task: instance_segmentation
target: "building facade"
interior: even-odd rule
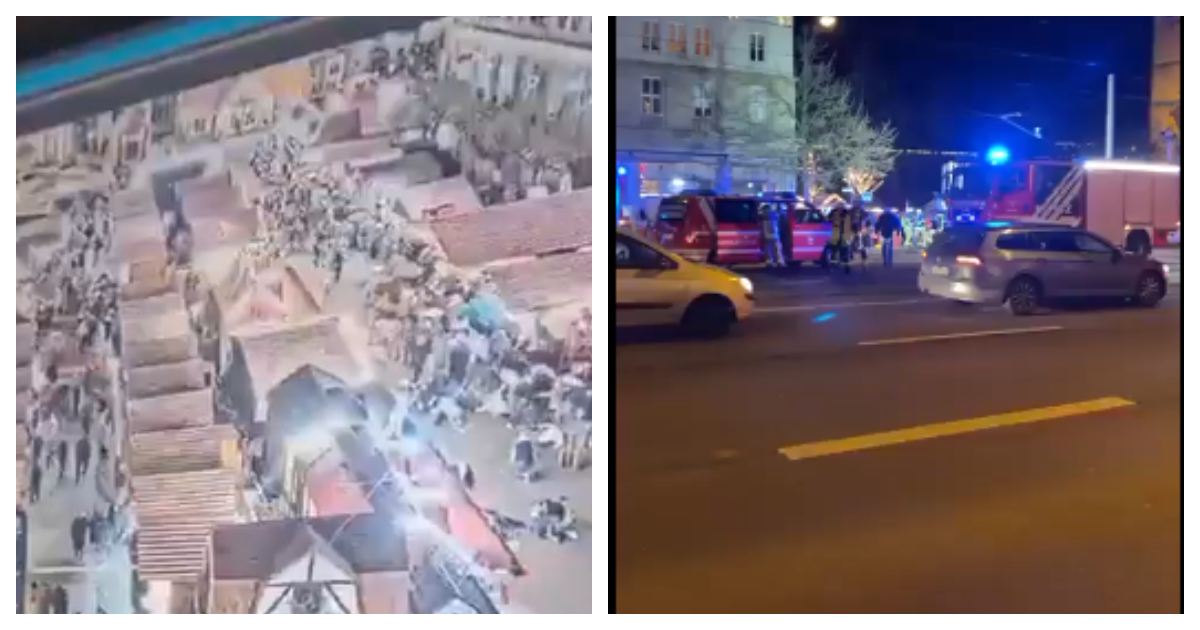
[[[1181,17],[1155,17],[1154,50],[1151,89],[1150,123],[1151,141],[1158,157],[1176,162],[1180,159],[1182,139],[1182,83],[1181,48],[1182,32]]]
[[[761,156],[741,136],[748,124],[776,126],[781,134],[793,133],[794,117],[779,114],[794,106],[794,51],[792,17],[617,17],[616,22],[616,145],[619,206],[627,208],[654,207],[656,198],[687,188],[709,188],[724,192],[752,192],[795,189],[795,172]]]

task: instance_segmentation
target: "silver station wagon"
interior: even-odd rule
[[[1147,307],[1155,307],[1167,293],[1167,267],[1150,257],[1122,251],[1101,237],[1082,229],[1047,224],[992,222],[975,225],[954,226],[938,234],[924,253],[918,281],[920,290],[926,294],[966,303],[1006,305],[1013,314],[1026,315],[1039,311],[1048,300],[1078,298],[1125,298]]]

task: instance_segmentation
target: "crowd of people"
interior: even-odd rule
[[[76,512],[69,528],[72,558],[83,563],[88,549],[99,549],[110,542],[118,512],[117,498],[126,479],[115,450],[120,438],[116,433],[108,359],[119,351],[120,339],[117,318],[117,285],[105,269],[104,260],[111,242],[112,218],[103,195],[82,193],[71,198],[63,213],[64,225],[62,248],[52,253],[29,282],[35,305],[32,371],[24,421],[27,470],[25,499],[32,510],[68,487],[91,484],[64,513]],[[61,586],[43,589],[33,610],[66,613],[66,595]]]
[[[69,610],[70,598],[67,590],[63,584],[55,584],[32,582],[30,586],[29,598],[30,604],[26,611],[36,614],[67,614]]]
[[[554,466],[577,469],[585,467],[590,459],[591,387],[590,358],[562,344],[536,343],[534,334],[518,325],[503,303],[486,272],[467,273],[450,265],[429,237],[386,204],[364,202],[356,182],[324,168],[310,168],[299,163],[300,145],[295,140],[269,138],[257,146],[250,164],[269,189],[258,204],[268,232],[257,252],[268,259],[292,255],[311,255],[315,266],[330,270],[333,285],[341,281],[344,267],[351,257],[361,257],[375,269],[362,294],[374,345],[382,357],[404,375],[395,387],[408,393],[408,414],[464,431],[476,415],[505,420],[515,432],[511,450],[512,475],[530,482],[545,476]],[[570,523],[564,501],[547,499],[553,507],[540,510],[537,520]],[[575,326],[575,345],[590,344],[590,313],[583,309]],[[534,529],[560,542],[568,538],[553,526]],[[463,482],[469,486],[475,471],[468,468]]]

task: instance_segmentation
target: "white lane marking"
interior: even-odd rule
[[[829,280],[822,278],[814,278],[810,279],[804,279],[784,280],[770,283],[761,287],[764,290],[773,288],[777,286],[783,286],[783,287],[814,284],[828,284]]]
[[[1043,326],[1014,329],[1007,329],[980,331],[899,338],[863,341],[858,342],[858,346],[873,346],[907,344],[924,342],[995,336],[1003,336],[1049,332],[1063,330],[1063,326]]]
[[[936,300],[925,298],[872,302],[858,302],[828,303],[788,306],[760,307],[755,309],[755,313],[763,314],[782,313],[809,312],[813,311],[843,308],[855,308],[889,306],[898,306],[935,303]]]

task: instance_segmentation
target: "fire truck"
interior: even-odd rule
[[[1148,254],[1153,247],[1169,244],[1181,234],[1181,183],[1179,166],[1161,163],[1109,160],[1087,160],[1075,162],[1032,160],[993,165],[950,164],[943,181],[945,210],[950,221],[965,222],[1012,220],[1064,224],[1083,227],[1130,251]]]

